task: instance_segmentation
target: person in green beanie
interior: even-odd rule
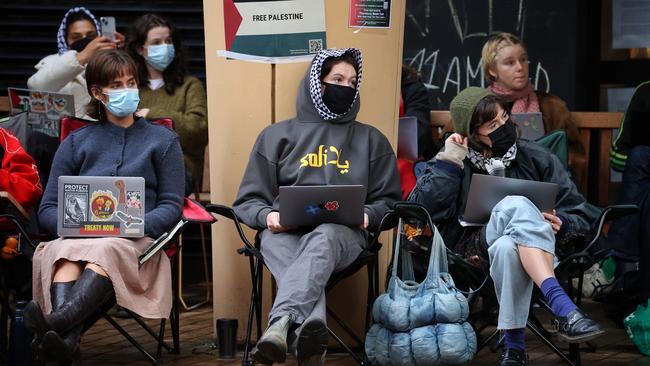
[[[518,139],[516,127],[511,120],[504,100],[489,90],[471,86],[458,94],[451,103],[450,110],[455,131],[445,142],[444,149],[431,160],[420,177],[410,199],[425,206],[450,248],[490,272],[499,304],[498,328],[505,331],[505,347],[499,361],[499,365],[528,365],[528,357],[525,352],[524,333],[534,284],[539,287],[555,316],[554,323],[560,339],[573,343],[585,342],[604,333],[600,326],[586,315],[571,301],[554,276],[553,265],[555,248],[575,236],[588,231],[594,219],[586,208],[586,200],[578,191],[559,159],[544,148],[534,143]],[[553,212],[540,212],[532,202],[523,196],[508,196],[495,205],[487,225],[478,227],[462,227],[459,218],[466,206],[472,174],[489,174],[521,179],[556,183],[560,187]]]

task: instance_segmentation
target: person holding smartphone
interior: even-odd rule
[[[204,150],[207,143],[207,103],[205,91],[201,80],[187,74],[186,61],[180,38],[171,22],[154,14],[145,14],[137,19],[132,25],[127,36],[127,50],[136,62],[139,76],[140,102],[138,115],[150,119],[169,117],[173,119],[184,154],[185,164],[195,184],[200,182],[204,163]],[[186,185],[190,193],[196,186],[191,183]]]
[[[62,20],[57,33],[57,41],[58,53],[47,56],[40,61],[35,67],[37,72],[29,78],[27,84],[30,89],[43,90],[73,95],[75,104],[75,116],[82,118],[87,117],[85,109],[92,99],[87,91],[84,73],[86,65],[91,57],[98,51],[120,47],[124,44],[124,36],[117,32],[114,33],[115,42],[109,37],[101,35],[99,23],[91,12],[84,7],[75,7],[68,10]]]

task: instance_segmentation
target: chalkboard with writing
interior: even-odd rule
[[[428,89],[435,109],[448,109],[450,101],[460,91],[469,86],[487,86],[481,66],[481,47],[490,35],[502,31],[510,32],[520,37],[526,46],[529,57],[529,76],[536,89],[556,94],[566,101],[570,108],[574,105],[576,86],[576,28],[577,6],[573,1],[557,0],[407,0],[404,42],[404,62],[419,70]]]

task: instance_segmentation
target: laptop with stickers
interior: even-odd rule
[[[99,237],[110,236],[139,238],[144,236],[144,215],[145,191],[144,178],[140,177],[75,176],[60,176],[58,182],[58,206],[57,235],[64,237]]]
[[[364,206],[366,195],[366,188],[361,185],[322,185],[320,186],[280,186],[279,191],[279,202],[280,222],[281,226],[316,226],[323,223],[334,223],[351,226],[363,225],[364,217]]]

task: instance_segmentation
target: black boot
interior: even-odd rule
[[[83,323],[76,326],[72,329],[62,338],[54,331],[49,331],[44,334],[40,348],[43,359],[49,361],[62,361],[67,362],[71,361],[75,353],[79,351],[79,341],[83,325]],[[51,299],[53,312],[59,311],[70,296],[75,281],[61,283],[53,283],[51,287]]]
[[[43,352],[47,354],[57,354],[61,352],[55,348],[62,344],[54,340],[55,336],[60,339],[60,335],[66,334],[75,328],[83,326],[85,320],[91,316],[107,301],[111,300],[114,295],[112,284],[109,278],[98,274],[90,269],[86,269],[82,273],[63,304],[54,313],[44,316],[39,306],[34,301],[30,301],[25,310],[25,324],[35,335],[37,339],[44,340],[44,336],[48,333],[48,343],[42,343]],[[58,343],[55,347],[54,343]]]
[[[51,297],[52,311],[57,311],[62,306],[76,281],[70,281],[68,282],[56,282],[51,284],[50,293]],[[40,360],[44,361],[52,359],[48,355],[44,354],[41,344],[42,342],[43,334],[36,334],[31,344],[32,348]],[[40,307],[31,305],[31,312],[37,312],[37,318],[41,319],[40,312]],[[35,316],[29,316],[33,320]]]

